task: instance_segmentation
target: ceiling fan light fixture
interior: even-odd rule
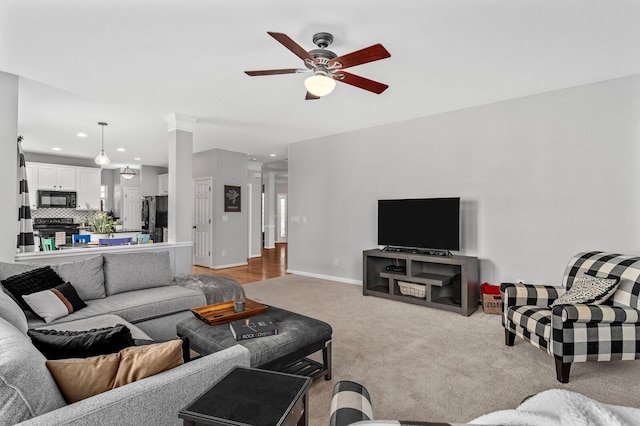
[[[100,153],[96,156],[95,161],[96,164],[102,167],[106,167],[110,164],[110,160],[109,159],[105,153],[104,148],[104,127],[108,125],[107,123],[103,122],[98,122],[98,123],[102,128],[102,140],[101,149]]]
[[[324,96],[329,94],[335,89],[336,83],[334,79],[330,77],[320,74],[316,74],[305,79],[304,85],[308,92],[316,96]]]
[[[121,177],[127,180],[131,180],[132,178],[136,176],[136,172],[128,166],[125,166],[124,170],[121,171],[120,174]]]

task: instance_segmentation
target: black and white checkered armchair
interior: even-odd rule
[[[555,360],[557,380],[568,384],[572,362],[624,360],[640,359],[640,257],[595,251],[576,254],[566,267],[562,288],[538,285],[502,283],[501,287],[503,306],[502,322],[505,328],[505,342],[509,347],[514,345],[516,335],[553,356]],[[571,288],[576,278],[584,275],[602,278],[616,279],[618,285],[613,294],[601,304],[562,304],[549,308],[555,300]]]

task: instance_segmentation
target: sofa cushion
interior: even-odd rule
[[[105,286],[107,295],[111,295],[130,291],[162,286],[168,286],[173,284],[173,273],[171,268],[169,252],[137,252],[135,253],[115,254],[109,253],[104,255],[104,264]]]
[[[46,330],[69,331],[84,331],[94,329],[117,326],[121,324],[125,326],[130,330],[132,338],[135,340],[151,340],[151,337],[135,325],[130,323],[118,316],[110,314],[104,314],[76,320],[53,324],[42,325],[38,328],[34,328],[35,330],[48,329]]]
[[[86,301],[87,307],[51,323],[54,324],[81,319],[87,319],[98,315],[113,314],[133,323],[185,311],[195,307],[204,305],[204,297],[202,293],[196,290],[186,289],[176,285],[163,287],[151,288],[112,295],[105,298]],[[36,318],[32,315],[27,316],[29,328],[40,328],[46,326],[43,320]]]
[[[106,297],[106,293],[104,284],[103,255],[98,255],[83,260],[52,265],[52,267],[65,282],[70,282],[76,289],[78,293],[83,300],[92,300]]]
[[[82,358],[106,354],[115,353],[126,347],[135,345],[130,331],[127,326],[120,324],[115,326],[83,331],[64,331],[40,329],[33,330],[29,330],[28,334],[34,344],[47,359]]]
[[[24,300],[21,295],[29,294],[49,289],[64,283],[64,281],[59,277],[55,271],[48,266],[35,269],[12,276],[1,281],[3,286],[9,293],[20,305],[24,309],[29,310],[35,314]]]
[[[0,318],[4,319],[24,334],[27,334],[28,324],[25,314],[21,307],[17,304],[15,300],[2,290],[0,290]]]
[[[23,295],[23,298],[33,312],[47,323],[59,318],[66,316],[87,306],[80,297],[73,286],[68,282],[53,288],[34,293]]]
[[[143,346],[134,346],[126,348],[115,354],[80,359],[50,360],[45,363],[55,379],[65,398],[70,403],[75,402],[106,391],[115,388],[119,387],[173,368],[183,363],[182,352],[182,340],[172,340],[172,341]]]
[[[2,424],[14,424],[65,406],[65,402],[52,377],[45,365],[46,359],[31,343],[28,337],[6,321],[0,318],[0,395]]]
[[[42,264],[16,263],[10,262],[0,262],[0,280],[4,280],[10,277],[21,273],[26,272],[43,267]]]

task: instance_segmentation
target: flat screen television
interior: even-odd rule
[[[378,245],[403,248],[446,250],[460,250],[460,198],[424,198],[422,199],[404,199],[378,200]]]

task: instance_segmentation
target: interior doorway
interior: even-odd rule
[[[124,206],[123,210],[124,214],[122,219],[123,221],[123,229],[128,230],[139,231],[141,228],[141,213],[142,209],[141,192],[140,188],[124,187]]]
[[[194,179],[193,190],[193,264],[210,268],[211,264],[212,228],[212,177]]]
[[[287,234],[288,230],[287,223],[288,214],[287,210],[288,194],[284,193],[278,193],[277,196],[276,216],[277,224],[276,242],[281,243],[287,242]]]

